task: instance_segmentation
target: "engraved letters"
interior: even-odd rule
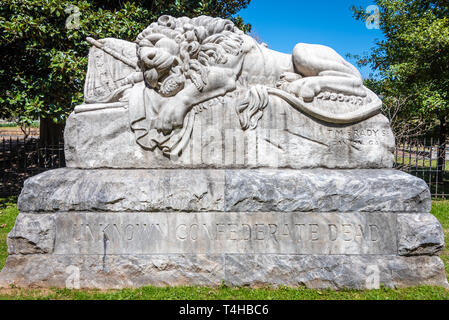
[[[110,254],[152,254],[160,252],[181,253],[197,252],[208,253],[241,253],[239,252],[302,254],[341,254],[376,253],[387,244],[395,251],[396,242],[384,243],[394,237],[393,231],[395,220],[388,215],[380,219],[381,213],[346,214],[342,213],[285,213],[280,216],[271,216],[261,213],[215,213],[201,214],[191,213],[178,216],[167,213],[127,214],[127,220],[123,220],[123,213],[109,214],[107,219],[103,218],[101,222],[93,214],[79,214],[72,224],[57,223],[59,237],[56,242],[56,252],[63,252],[69,248],[80,253],[94,250],[102,254],[105,250]]]

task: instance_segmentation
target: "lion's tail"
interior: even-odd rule
[[[309,103],[305,103],[302,98],[299,98],[285,91],[274,88],[267,88],[268,94],[278,96],[287,102],[296,109],[312,117],[327,123],[336,124],[351,124],[363,121],[376,115],[381,112],[382,102],[378,97],[363,109],[340,115],[333,114],[323,110],[319,110]]]

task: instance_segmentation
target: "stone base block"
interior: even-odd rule
[[[388,287],[402,287],[420,285],[448,286],[444,265],[438,256],[444,248],[443,230],[435,217],[430,214],[430,193],[422,180],[394,170],[192,170],[91,170],[59,169],[44,173],[27,180],[19,200],[20,213],[7,241],[9,257],[0,275],[0,286],[74,287],[107,289],[149,285],[162,286],[188,285],[217,286],[224,282],[233,286],[306,286],[312,288],[372,288],[382,284]]]
[[[422,285],[448,286],[443,263],[440,258],[434,256],[406,257],[390,255],[259,255],[249,254],[198,255],[180,254],[149,255],[50,255],[33,254],[9,256],[0,278],[0,285],[5,287],[12,283],[20,287],[72,287],[79,280],[79,288],[94,288],[107,289],[134,288],[147,285],[162,286],[176,286],[191,285],[216,287],[224,283],[231,286],[248,286],[252,287],[271,286],[275,287],[282,286],[296,287],[301,286],[318,289],[343,289],[347,288],[358,289],[375,288],[376,284],[388,287],[406,287]]]

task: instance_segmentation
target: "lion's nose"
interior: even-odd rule
[[[147,67],[153,67],[154,65],[153,59],[156,57],[157,51],[155,48],[143,48],[140,53],[141,60],[144,62]]]

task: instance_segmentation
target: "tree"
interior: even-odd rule
[[[379,76],[382,82],[381,93],[386,97],[414,97],[406,102],[406,114],[410,117],[417,117],[436,124],[440,143],[438,155],[438,169],[442,171],[444,164],[446,144],[448,136],[449,106],[449,2],[445,0],[375,0],[380,12],[379,25],[386,39],[377,42],[370,55],[359,60],[359,64],[370,65],[379,72]],[[361,8],[353,7],[354,17],[359,20],[368,21],[370,15]]]
[[[90,45],[84,40],[89,36],[96,38],[113,37],[133,41],[141,31],[163,14],[169,14],[175,16],[198,16],[203,14],[232,19],[242,30],[249,31],[251,26],[243,23],[242,19],[234,14],[247,6],[250,0],[159,0],[124,1],[120,0],[89,1],[53,0],[1,0],[0,5],[0,51],[2,59],[0,66],[0,118],[15,118],[22,126],[40,118],[42,123],[62,123],[77,104],[83,102],[83,88],[87,63],[87,56]]]
[[[391,128],[397,141],[399,141],[410,138],[423,136],[431,130],[432,124],[425,118],[416,113],[410,112],[410,101],[414,100],[416,96],[415,94],[403,94],[399,92],[394,92],[385,87],[387,82],[384,80],[369,78],[364,80],[364,85],[379,95],[383,103],[382,108],[382,112],[389,120]]]

